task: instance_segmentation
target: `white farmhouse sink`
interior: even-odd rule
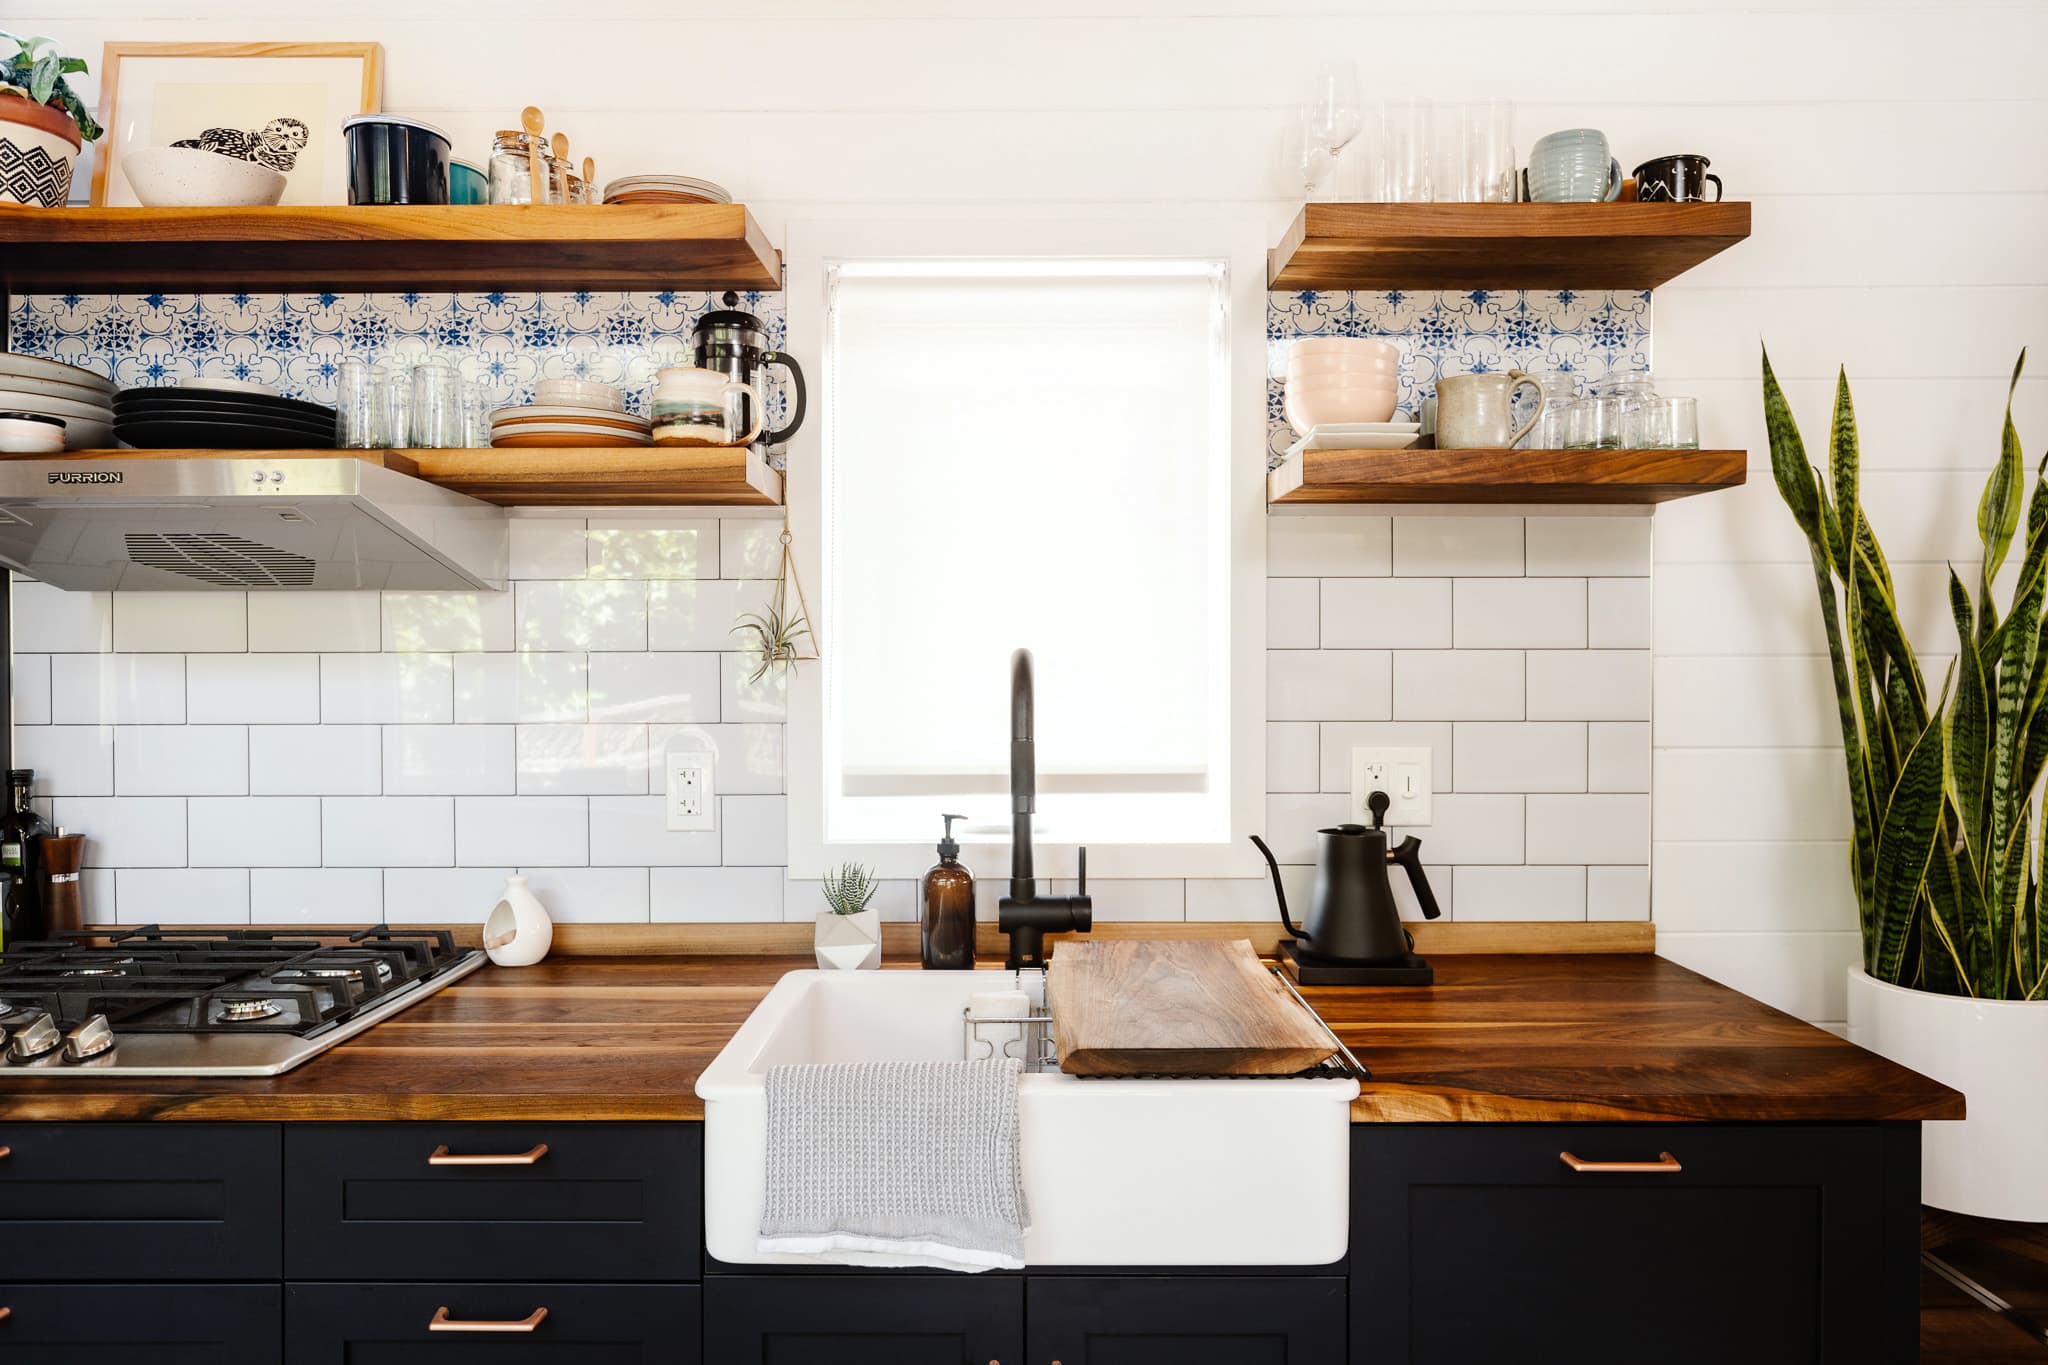
[[[1032,1265],[1321,1265],[1345,1255],[1348,1229],[1349,1105],[1360,1089],[1355,1079],[1085,1080],[1048,1072],[1022,1076],[1020,1088],[1022,1168],[1031,1221],[1024,1259]],[[972,993],[1012,988],[1018,976],[1004,971],[801,971],[785,974],[702,1075],[695,1088],[706,1107],[705,1217],[708,1252],[729,1264],[809,1260],[756,1250],[764,1199],[767,1072],[783,1064],[885,1060],[958,1060],[963,1052],[961,1013]]]

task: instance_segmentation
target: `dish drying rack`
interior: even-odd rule
[[[1051,1009],[1048,1004],[1014,1016],[977,1016],[962,1008],[963,1060],[982,1061],[1005,1057],[1016,1057],[1025,1073],[1060,1073]],[[1371,1079],[1371,1072],[1336,1035],[1279,967],[1269,969],[1287,991],[1327,1035],[1333,1051],[1327,1059],[1299,1072],[1281,1076],[1162,1076],[1158,1079],[1229,1079],[1255,1081],[1350,1077],[1362,1083]],[[1039,977],[1037,998],[1044,999],[1043,970],[1021,968],[1015,973],[1018,985],[1030,999],[1034,993],[1024,986],[1027,970]],[[1141,1077],[1083,1078],[1087,1079],[1145,1079]]]

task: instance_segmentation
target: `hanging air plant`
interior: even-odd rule
[[[731,633],[749,637],[748,648],[758,651],[758,663],[748,678],[749,685],[756,684],[778,665],[794,668],[797,663],[818,660],[817,639],[809,620],[808,609],[791,549],[792,537],[786,520],[780,535],[781,557],[775,587],[769,606],[764,612],[742,614]],[[794,588],[794,603],[789,599]]]

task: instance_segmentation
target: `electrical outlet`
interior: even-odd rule
[[[1353,747],[1352,754],[1351,808],[1348,818],[1359,823],[1371,823],[1372,815],[1367,801],[1372,791],[1385,791],[1391,800],[1385,819],[1386,825],[1403,827],[1426,826],[1432,823],[1432,750],[1427,747]]]
[[[715,828],[714,756],[711,752],[676,750],[665,753],[666,827],[672,831],[709,831]]]

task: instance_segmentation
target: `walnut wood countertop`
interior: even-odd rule
[[[1311,990],[1307,996],[1375,1075],[1352,1110],[1358,1122],[1673,1120],[1869,1121],[1961,1118],[1962,1095],[1656,956],[1616,955],[1446,955],[1436,958],[1438,985],[1428,988]],[[701,1120],[694,1081],[777,978],[809,962],[794,957],[562,957],[519,972],[487,968],[292,1072],[270,1079],[116,1077],[64,1080],[0,1073],[0,1120]]]

